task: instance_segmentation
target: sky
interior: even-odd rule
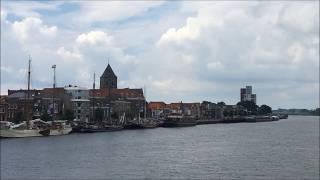
[[[53,79],[52,65],[56,64],[57,86],[74,85],[92,88],[94,71],[97,76],[96,83],[99,88],[99,78],[109,62],[118,78],[118,88],[145,88],[147,101],[182,102],[200,102],[204,100],[215,102],[223,101],[229,104],[236,104],[240,99],[240,88],[250,84],[257,95],[257,105],[267,104],[274,109],[283,108],[306,108],[311,109],[319,107],[319,1],[219,1],[85,1],[5,1],[1,0],[1,94],[7,94],[7,89],[19,89],[27,87],[27,68],[29,56],[32,60],[31,87],[38,89],[52,87]]]

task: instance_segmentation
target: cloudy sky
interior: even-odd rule
[[[52,64],[57,64],[57,85],[62,86],[69,84],[92,88],[94,71],[99,78],[109,61],[118,78],[118,87],[123,88],[128,87],[133,88],[146,87],[148,100],[169,102],[180,101],[189,102],[207,100],[215,102],[222,101],[232,105],[239,101],[239,89],[247,85],[253,85],[253,92],[257,94],[257,104],[269,104],[274,108],[314,108],[319,106],[319,1],[296,2],[282,1],[263,2],[253,1],[201,2],[123,1],[119,2],[89,1],[55,1],[51,2],[29,1],[1,1],[1,94],[7,94],[8,89],[26,88],[26,70],[29,54],[32,58],[32,88],[52,87]]]

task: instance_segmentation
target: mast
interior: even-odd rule
[[[146,98],[146,88],[144,85],[144,101],[145,99],[144,108],[144,119],[146,119],[147,103]]]
[[[28,99],[30,95],[29,96],[30,86],[30,81],[31,69],[30,71],[31,67],[31,58],[29,55],[29,59],[28,70],[28,87],[27,85],[28,91]]]
[[[93,99],[93,105],[92,110],[93,108],[92,112],[93,116],[93,122],[95,122],[95,71],[94,74],[93,81],[94,79],[93,84],[93,97],[92,95]]]
[[[31,58],[29,54],[28,69],[28,78],[27,93],[27,97],[26,102],[29,101],[30,97],[30,81],[31,77],[30,79],[31,75]],[[26,122],[27,128],[28,130],[30,125],[29,118],[29,111],[28,113],[29,106],[27,102],[26,105],[27,103],[26,111],[25,116],[26,114]]]
[[[53,89],[52,98],[53,112],[52,117],[52,121],[54,121],[55,109],[55,105],[54,101],[55,95],[56,81],[56,75],[55,77],[56,71],[56,65],[54,65],[56,64],[52,65],[54,75],[53,80]]]

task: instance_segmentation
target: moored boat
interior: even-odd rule
[[[119,131],[123,129],[123,127],[122,126],[110,125],[85,125],[87,126],[82,126],[78,128],[76,132],[85,133],[89,133],[104,132]]]
[[[50,131],[49,135],[51,136],[64,135],[69,134],[72,130],[71,126],[66,124],[66,121],[62,120],[56,120],[50,123],[50,125],[51,125],[49,129]]]
[[[48,128],[45,124],[45,122],[40,120],[32,120],[28,121],[25,121],[19,124],[15,124],[11,123],[10,124],[9,126],[2,126],[0,130],[0,137],[5,138],[14,138],[29,137],[33,137],[44,136],[44,135],[40,133],[42,131]]]
[[[197,123],[195,118],[191,116],[186,116],[178,114],[174,114],[167,116],[167,117],[163,122],[161,126],[164,127],[182,127],[191,126],[195,126],[196,124]]]

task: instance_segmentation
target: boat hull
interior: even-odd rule
[[[122,127],[106,127],[102,128],[81,128],[77,129],[78,130],[73,132],[86,133],[91,133],[106,132],[119,131],[123,129]]]
[[[4,129],[0,130],[0,137],[5,138],[15,138],[32,137],[37,137],[44,136],[38,132],[40,132],[40,130],[33,129],[29,130],[24,130],[8,129]]]
[[[186,123],[178,122],[164,122],[162,125],[162,127],[184,127],[195,126],[196,124],[196,122],[189,122],[191,123],[184,122]]]
[[[54,136],[65,135],[71,133],[72,129],[73,128],[64,128],[62,129],[50,129],[50,133],[49,136]]]

